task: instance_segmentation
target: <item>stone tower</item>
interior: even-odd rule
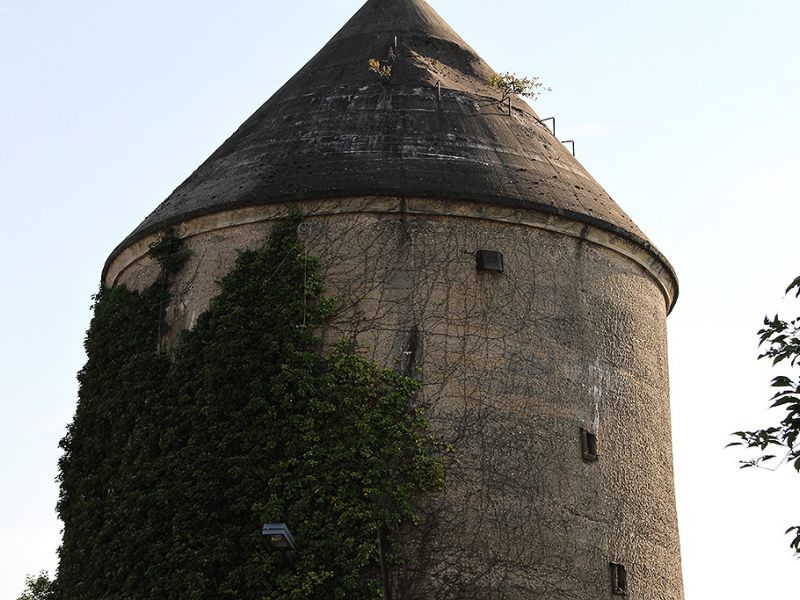
[[[329,291],[340,300],[330,336],[347,335],[381,364],[422,377],[422,394],[437,434],[454,445],[458,461],[447,472],[447,491],[428,508],[424,530],[408,542],[418,560],[416,573],[394,573],[397,598],[464,599],[595,600],[625,593],[640,600],[679,600],[683,597],[673,478],[665,327],[679,287],[671,265],[521,99],[502,106],[488,82],[494,71],[422,0],[369,0],[321,51],[252,116],[113,251],[103,271],[106,284],[141,289],[155,280],[158,270],[146,250],[170,226],[189,246],[193,254],[174,284],[176,301],[168,309],[171,336],[191,325],[216,293],[216,281],[232,267],[238,249],[260,246],[274,222],[295,207],[307,217],[301,235],[308,250],[319,256]],[[382,76],[367,68],[371,57],[392,68]]]

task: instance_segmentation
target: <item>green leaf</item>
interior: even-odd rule
[[[798,400],[795,396],[785,396],[778,399],[771,404],[771,408],[773,408],[795,402]]]
[[[796,297],[800,297],[800,276],[798,276],[786,289],[785,293],[789,293],[791,290],[795,289],[797,290],[796,295]]]
[[[778,376],[773,379],[772,383],[772,387],[789,387],[793,386],[793,382],[789,377],[783,376]]]

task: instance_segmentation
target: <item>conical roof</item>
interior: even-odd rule
[[[647,248],[671,270],[666,260],[652,247],[640,230],[521,100],[514,99],[512,115],[497,102],[500,93],[487,84],[494,71],[424,0],[369,0],[322,50],[264,104],[116,249],[109,261],[125,247],[151,233],[190,218],[234,208],[285,201],[344,197],[395,196],[481,202],[532,209],[559,215],[609,230]],[[367,67],[371,57],[391,66],[391,76],[382,78]]]

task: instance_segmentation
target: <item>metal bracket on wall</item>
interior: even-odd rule
[[[552,121],[552,135],[555,136],[556,134],[556,124],[555,117],[551,117],[543,119],[538,119],[537,122],[543,125],[548,121]],[[549,132],[550,128],[545,125]]]
[[[564,140],[560,142],[565,145],[567,144],[571,144],[571,147],[572,155],[575,156],[575,142],[572,140]]]

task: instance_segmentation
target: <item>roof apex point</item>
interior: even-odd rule
[[[438,13],[424,0],[368,0],[334,37],[332,41],[345,38],[351,35],[361,35],[369,33],[412,33],[428,35],[449,39],[460,44],[467,45]]]

